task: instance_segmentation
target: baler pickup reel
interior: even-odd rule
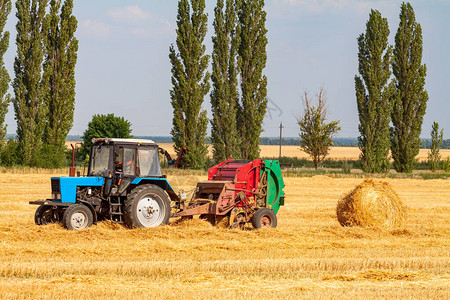
[[[252,161],[233,160],[229,159],[209,169],[208,174],[208,181],[199,182],[189,202],[181,196],[174,208],[175,212],[172,217],[192,218],[196,214],[214,224],[217,224],[226,218],[231,228],[243,228],[245,224],[251,222],[254,228],[269,227],[277,227],[276,215],[280,206],[284,204],[284,183],[282,178],[280,166],[278,161],[264,160],[259,159]]]

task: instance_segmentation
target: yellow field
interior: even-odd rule
[[[355,160],[359,159],[360,151],[358,147],[331,147],[329,156],[327,158],[339,160]],[[310,158],[309,155],[302,151],[301,151],[299,146],[282,146],[282,156],[290,157],[305,158]],[[279,157],[279,146],[273,145],[260,145],[261,153],[260,151],[261,157]],[[172,143],[162,143],[158,145],[166,150],[167,150],[174,159],[176,158]],[[429,149],[421,149],[417,157],[420,161],[425,161],[427,160]],[[450,155],[450,149],[441,149],[440,152],[443,159]],[[212,156],[211,151],[212,147],[209,145],[209,156]]]
[[[200,219],[158,228],[129,230],[115,224],[101,223],[81,232],[69,232],[57,225],[35,226],[33,220],[35,207],[28,205],[28,201],[50,196],[50,176],[61,175],[42,171],[38,173],[0,173],[1,190],[0,195],[0,298],[54,299],[67,298],[110,298],[114,299],[133,298],[182,299],[241,298],[362,298],[397,298],[448,299],[450,288],[450,181],[444,180],[387,179],[408,207],[407,227],[397,230],[386,231],[370,229],[340,227],[336,219],[335,210],[338,197],[360,183],[363,179],[318,176],[310,178],[285,178],[286,206],[281,208],[278,215],[279,225],[277,229],[241,231],[215,228]],[[191,189],[202,176],[179,176],[169,176],[169,181],[177,188]]]

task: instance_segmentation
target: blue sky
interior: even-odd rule
[[[69,134],[82,134],[93,114],[113,113],[123,116],[131,122],[134,135],[169,135],[172,124],[172,110],[168,93],[171,87],[168,54],[169,45],[175,41],[177,0],[75,0],[74,12],[79,22],[76,35],[79,40],[78,62],[76,72],[76,105],[73,128]],[[280,121],[285,125],[284,137],[299,136],[295,118],[302,113],[301,98],[304,90],[310,91],[310,96],[314,96],[322,85],[327,90],[329,119],[341,121],[340,137],[358,137],[358,119],[354,89],[354,77],[357,73],[357,36],[363,32],[371,8],[377,9],[388,18],[392,44],[397,29],[401,1],[393,0],[266,0],[268,39],[268,59],[265,73],[268,78],[269,111],[265,118],[263,136],[278,136]],[[450,0],[418,0],[411,1],[423,30],[424,42],[423,61],[428,67],[426,86],[430,97],[421,135],[429,138],[432,122],[437,120],[443,129],[445,137],[450,139],[450,60],[448,56],[450,45]],[[15,10],[8,20],[7,28],[11,33],[10,47],[4,59],[12,78],[15,52]],[[215,1],[206,0],[209,28],[206,41],[207,51],[211,52],[212,21]],[[12,105],[7,116],[8,133],[14,133],[16,129],[13,110]],[[204,107],[210,112],[209,95],[205,100]]]

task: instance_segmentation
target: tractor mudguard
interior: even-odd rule
[[[98,218],[97,213],[94,208],[89,202],[82,200],[78,200],[78,203],[82,204],[88,207],[92,213],[93,217],[93,224],[97,224]]]
[[[134,185],[147,184],[153,184],[158,186],[167,192],[172,202],[173,201],[180,201],[179,197],[178,196],[173,189],[169,183],[166,178],[162,178],[144,177],[139,177],[134,179],[134,180],[130,183]]]

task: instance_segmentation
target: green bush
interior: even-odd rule
[[[342,172],[345,174],[350,174],[351,172],[351,170],[353,166],[353,164],[348,162],[349,161],[344,161],[342,165]]]
[[[58,168],[62,168],[67,166],[67,162],[66,155],[64,150],[57,146],[51,145],[45,145],[35,154],[35,158],[33,163],[35,167],[42,168],[51,169]]]
[[[270,160],[279,160],[281,165],[285,167],[302,168],[314,168],[314,163],[310,160],[304,158],[300,159],[295,157],[281,157],[281,159],[277,158],[279,157],[274,158],[265,157],[263,160],[267,159]],[[340,169],[342,170],[344,164],[346,164],[351,168],[357,168],[361,169],[361,160],[343,160],[325,159],[321,164],[321,168]]]
[[[1,144],[0,147],[0,165],[9,167],[19,165],[21,161],[20,153],[19,148],[19,143],[12,138],[11,138],[6,142]]]
[[[442,167],[442,171],[443,170],[446,172],[450,172],[450,157],[447,157],[446,159],[441,162]]]
[[[44,145],[41,149],[37,151],[33,154],[33,158],[30,166],[34,167],[51,169],[58,168],[62,168],[68,165],[66,157],[65,151],[58,147],[54,146]],[[9,167],[22,166],[21,147],[19,142],[11,138],[6,142],[0,145],[0,165],[2,166]]]

